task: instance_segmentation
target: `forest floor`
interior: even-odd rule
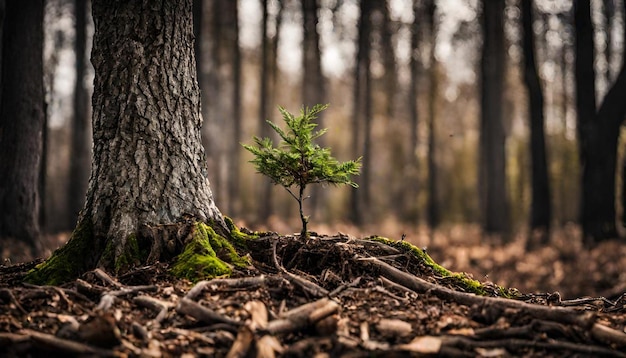
[[[626,357],[626,245],[610,240],[589,251],[583,248],[578,230],[571,226],[554,233],[549,244],[527,252],[523,234],[504,244],[498,239],[481,239],[478,229],[468,226],[443,229],[430,236],[426,230],[408,230],[391,223],[364,230],[398,240],[405,234],[406,240],[423,249],[438,263],[454,272],[466,272],[482,283],[483,296],[470,292],[477,288],[461,276],[445,276],[405,246],[389,246],[367,238],[351,226],[313,227],[317,232],[336,232],[331,235],[314,235],[305,242],[293,235],[270,235],[260,238],[250,251],[251,267],[234,272],[231,278],[193,283],[172,278],[165,263],[138,268],[117,278],[99,270],[91,271],[74,281],[58,287],[24,285],[20,279],[41,260],[0,266],[0,356],[40,356],[44,355],[173,357],[216,356],[246,357],[299,356],[305,357],[418,356],[593,356]],[[66,237],[49,237],[46,246],[58,246]],[[279,223],[270,223],[273,230],[289,230]],[[14,254],[13,263],[25,259]],[[514,298],[504,298],[502,294],[514,294]]]

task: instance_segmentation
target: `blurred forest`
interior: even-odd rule
[[[194,1],[198,78],[202,92],[203,132],[212,189],[220,210],[248,227],[293,232],[298,229],[298,209],[286,192],[254,172],[250,154],[242,150],[240,143],[251,143],[252,136],[270,136],[266,118],[279,122],[278,104],[292,112],[317,103],[330,103],[319,123],[330,130],[322,141],[340,161],[364,156],[362,173],[356,179],[361,188],[315,188],[307,204],[313,230],[339,229],[345,222],[380,233],[405,231],[427,233],[432,228],[450,228],[460,224],[507,238],[522,230],[544,243],[551,229],[582,223],[589,242],[618,236],[621,232],[626,182],[621,180],[626,164],[626,145],[619,139],[625,114],[624,31],[624,2],[617,0],[571,1],[559,0],[516,1],[440,0],[276,0],[198,1]],[[44,78],[47,108],[41,226],[44,233],[72,231],[85,196],[90,167],[90,102],[93,78],[89,57],[93,28],[88,1],[46,0],[44,15]]]

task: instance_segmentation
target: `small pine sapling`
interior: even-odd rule
[[[243,144],[243,147],[254,155],[254,159],[249,161],[255,165],[257,172],[269,177],[274,184],[283,186],[292,197],[298,202],[302,226],[301,237],[306,238],[308,217],[304,215],[303,209],[304,193],[308,184],[327,183],[335,185],[346,184],[358,188],[357,184],[351,180],[351,175],[358,175],[361,165],[360,158],[355,161],[340,162],[331,156],[330,148],[322,148],[313,141],[326,133],[327,129],[314,131],[317,125],[314,121],[319,113],[329,106],[317,104],[312,108],[302,108],[298,117],[281,107],[278,108],[287,126],[285,131],[271,121],[266,121],[280,137],[281,141],[276,148],[270,138],[262,138],[254,137],[256,146]],[[293,186],[298,188],[297,194],[293,191]]]

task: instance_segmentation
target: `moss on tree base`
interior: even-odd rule
[[[157,225],[144,232],[130,234],[125,240],[116,241],[111,238],[105,241],[95,239],[91,222],[85,219],[80,222],[65,245],[54,252],[51,257],[30,271],[25,279],[26,282],[42,285],[58,285],[76,278],[87,271],[100,267],[116,275],[125,272],[139,265],[151,264],[157,261],[173,261],[171,272],[175,276],[193,281],[231,274],[234,267],[245,267],[249,265],[248,261],[237,253],[237,249],[245,250],[247,241],[259,236],[242,233],[229,218],[225,218],[230,232],[220,235],[210,226],[201,222],[182,222],[169,225]]]
[[[183,252],[175,258],[171,271],[174,276],[187,279],[194,282],[207,278],[211,278],[221,276],[229,276],[232,272],[232,267],[245,267],[249,264],[247,260],[239,255],[231,243],[225,238],[219,235],[209,226],[198,221],[195,225],[190,238],[184,247]]]
[[[24,280],[25,282],[42,285],[58,285],[68,281],[77,277],[82,273],[92,268],[93,263],[91,258],[94,250],[92,241],[93,231],[90,220],[82,220],[72,233],[68,242],[62,247],[56,250],[50,258],[38,265],[28,273]]]

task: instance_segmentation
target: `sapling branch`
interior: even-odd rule
[[[302,108],[299,116],[295,116],[282,107],[278,108],[288,128],[282,129],[270,120],[268,123],[281,139],[280,143],[275,147],[271,139],[254,137],[255,146],[243,144],[244,148],[253,154],[255,158],[250,162],[255,165],[257,172],[268,176],[275,185],[281,185],[298,202],[302,227],[301,236],[306,238],[308,217],[304,215],[303,204],[305,198],[304,193],[307,185],[318,183],[328,183],[336,185],[347,184],[357,189],[357,184],[351,180],[351,175],[358,175],[361,165],[360,158],[354,161],[339,162],[331,156],[330,149],[321,147],[313,141],[327,132],[326,128],[313,132],[317,125],[314,121],[318,113],[326,109],[329,105],[317,105],[312,108]],[[291,190],[293,186],[298,186],[298,196]]]

